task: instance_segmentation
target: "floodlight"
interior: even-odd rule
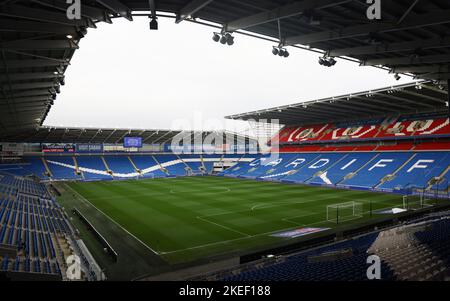
[[[150,22],[150,30],[158,30],[158,22],[156,18],[154,16]]]
[[[230,46],[234,44],[234,37],[228,34],[227,37],[227,44]]]

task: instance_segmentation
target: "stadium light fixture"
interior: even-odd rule
[[[158,22],[156,17],[149,17],[151,18],[150,25],[149,23],[150,30],[158,30]]]
[[[227,40],[227,44],[230,46],[234,44],[234,37],[232,35],[228,34],[226,36]]]
[[[325,56],[319,58],[319,64],[323,66],[329,67],[334,66],[337,62],[333,57],[329,57]]]
[[[214,33],[212,38],[214,42],[219,42],[224,45],[228,45],[230,46],[234,44],[234,37],[228,32],[223,32],[221,33]]]
[[[64,72],[63,73],[63,68],[61,66],[57,66],[59,67],[56,67],[56,72],[59,74],[63,74]]]
[[[85,36],[87,33],[87,28],[85,27],[81,27],[77,32],[78,37],[81,38],[85,37]]]
[[[213,38],[212,38],[214,42],[219,42],[220,38],[220,35],[218,33],[214,33],[213,36]]]
[[[278,55],[279,51],[280,50],[276,47],[273,47],[272,52],[273,55]]]
[[[277,46],[273,46],[272,50],[272,54],[275,55],[277,55],[281,57],[285,57],[285,58],[289,57],[289,53],[287,49],[280,46],[276,47]]]

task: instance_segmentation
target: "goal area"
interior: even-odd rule
[[[327,212],[326,213],[328,222],[332,222],[337,224],[343,222],[363,217],[363,208],[362,203],[353,201],[348,202],[340,203],[329,205],[326,208]]]

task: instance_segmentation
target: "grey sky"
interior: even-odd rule
[[[115,20],[113,25],[101,23],[83,39],[66,73],[66,83],[57,99],[46,120],[45,125],[61,126],[166,129],[182,127],[186,129],[214,129],[227,128],[233,130],[233,122],[224,123],[223,116],[287,104],[403,83],[412,80],[405,76],[398,82],[388,72],[369,67],[360,67],[354,63],[339,60],[335,66],[328,68],[317,64],[318,54],[296,49],[289,49],[291,54],[288,59],[275,56],[271,54],[272,43],[236,34],[233,47],[212,42],[212,28],[186,22],[177,25],[170,19],[159,19],[160,31],[149,31],[147,18],[137,18],[132,22],[122,19]]]

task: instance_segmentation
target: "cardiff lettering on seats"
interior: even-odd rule
[[[282,158],[278,158],[278,159],[270,161],[270,162],[263,164],[265,166],[276,166],[280,164],[283,160]]]
[[[351,166],[351,165],[357,161],[357,159],[352,159],[352,160],[347,163],[347,164],[342,167],[341,166],[341,170],[344,170]]]
[[[429,167],[429,164],[435,163],[433,162],[436,160],[431,160],[421,159],[423,160],[419,160],[407,170],[407,173],[409,173],[413,171],[415,169],[425,169]],[[422,164],[425,163],[430,163],[427,165]]]
[[[370,168],[369,169],[368,171],[371,171],[376,168],[382,168],[387,166],[388,165],[384,163],[391,163],[395,160],[391,159],[382,159],[380,160]]]
[[[293,166],[293,168],[297,168],[298,165],[301,165],[306,162],[306,159],[302,158],[298,158],[286,165],[284,166],[287,168],[291,166]]]
[[[330,161],[330,159],[322,158],[324,159],[320,159],[308,167],[310,169],[316,169],[326,166]]]

